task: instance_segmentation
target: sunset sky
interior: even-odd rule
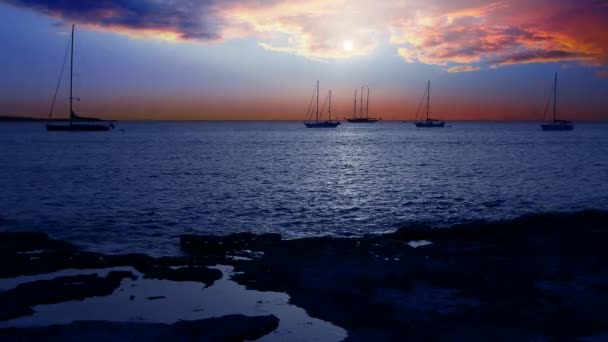
[[[432,82],[431,102],[433,116],[449,120],[540,120],[552,86],[554,72],[559,74],[559,117],[576,120],[608,120],[608,0],[506,0],[406,0],[384,1],[362,0],[306,1],[264,0],[121,0],[87,1],[0,0],[0,115],[47,116],[68,43],[71,23],[77,24],[75,93],[80,99],[75,108],[78,114],[113,119],[254,119],[303,120],[317,79],[321,82],[321,94],[333,90],[333,111],[340,119],[351,114],[354,90],[366,84],[371,90],[370,114],[387,119],[413,119],[428,79]],[[58,116],[66,116],[68,92],[65,81],[60,92]]]

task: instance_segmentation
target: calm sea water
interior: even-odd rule
[[[542,132],[537,123],[452,123],[453,128],[420,130],[406,123],[344,124],[336,130],[309,129],[297,122],[161,122],[138,123],[124,122],[114,132],[86,133],[47,132],[41,123],[0,123],[0,230],[36,230],[104,252],[140,251],[155,254],[177,254],[178,234],[185,233],[279,232],[289,237],[333,234],[347,236],[390,231],[406,223],[425,221],[440,225],[477,219],[500,219],[532,212],[576,210],[586,208],[608,209],[608,124],[579,123],[574,132]]]

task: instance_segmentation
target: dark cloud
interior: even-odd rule
[[[32,0],[0,0],[0,1],[14,6],[28,8],[46,15],[58,18],[64,21],[98,26],[110,29],[123,29],[135,31],[142,31],[151,30],[172,33],[182,39],[205,40],[217,40],[221,38],[219,28],[221,24],[220,20],[216,15],[217,5],[222,2],[218,0],[159,0],[149,1],[127,0]]]

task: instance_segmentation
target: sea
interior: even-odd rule
[[[451,122],[447,128],[418,129],[410,122],[381,122],[370,124],[343,124],[335,129],[308,129],[300,122],[118,122],[115,130],[108,132],[46,132],[43,123],[0,123],[0,231],[41,231],[92,250],[107,253],[143,252],[153,255],[179,255],[179,235],[184,233],[227,234],[238,232],[281,233],[286,238],[332,235],[349,237],[389,232],[409,224],[424,223],[439,227],[477,220],[500,220],[531,213],[593,209],[608,209],[608,123],[577,123],[573,132],[543,132],[537,122]]]

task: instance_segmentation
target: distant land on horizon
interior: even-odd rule
[[[48,120],[57,121],[67,121],[67,119],[49,119],[32,117],[20,116],[0,116],[0,122],[31,122],[50,121]]]

